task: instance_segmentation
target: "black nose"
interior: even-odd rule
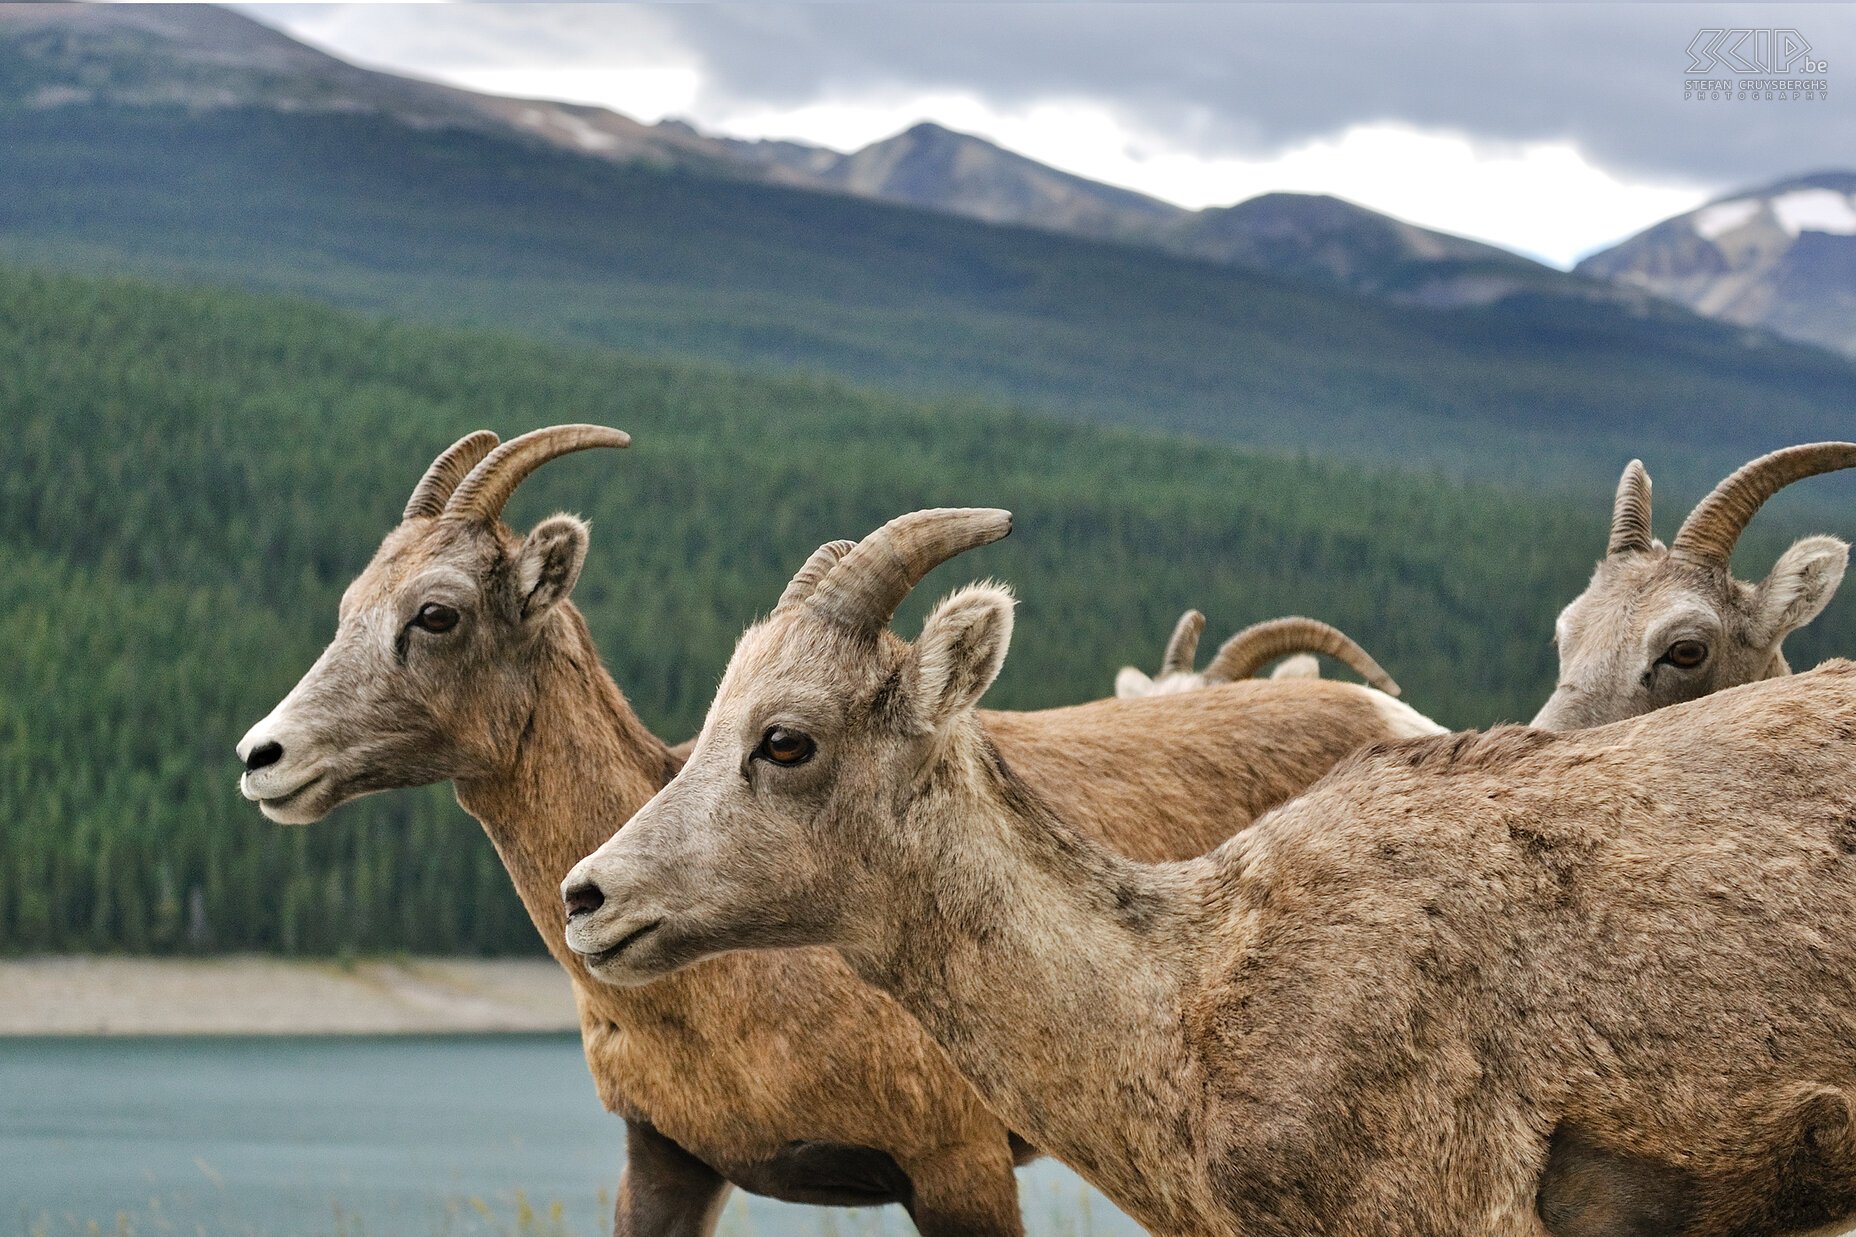
[[[246,771],[255,771],[277,763],[284,755],[280,742],[272,741],[256,746],[246,757],[245,764]]]
[[[584,881],[562,893],[569,920],[597,911],[603,904],[605,896],[596,885],[589,881]]]

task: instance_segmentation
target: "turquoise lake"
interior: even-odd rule
[[[622,1125],[599,1108],[575,1036],[493,1037],[0,1039],[0,1233],[289,1237],[452,1234],[605,1234],[610,1230],[610,1200],[621,1162]],[[1019,1174],[1031,1234],[1120,1236],[1141,1231],[1066,1169],[1044,1160]],[[800,1208],[735,1193],[720,1231],[730,1237],[914,1233],[900,1209],[854,1211]]]

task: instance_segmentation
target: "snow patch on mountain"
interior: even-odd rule
[[[1694,225],[1696,232],[1706,239],[1713,240],[1744,225],[1760,212],[1762,204],[1758,199],[1740,199],[1704,207],[1694,217]]]
[[[1845,235],[1856,234],[1856,207],[1851,196],[1828,189],[1799,189],[1775,197],[1770,204],[1774,214],[1787,232],[1794,237],[1805,231],[1811,231]]]
[[[621,144],[616,138],[600,131],[582,119],[567,112],[560,112],[556,117],[557,123],[564,129],[571,140],[584,150],[595,151],[609,151],[618,149]]]

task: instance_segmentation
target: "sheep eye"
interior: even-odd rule
[[[775,764],[785,766],[796,766],[810,759],[816,753],[816,744],[811,738],[802,732],[782,726],[773,726],[765,732],[755,755]]]
[[[1708,647],[1703,642],[1696,640],[1681,640],[1672,644],[1661,659],[1679,669],[1693,669],[1701,665],[1708,657]]]
[[[436,634],[441,634],[452,630],[459,622],[459,614],[454,608],[438,603],[426,603],[420,607],[413,619],[413,625],[425,631]]]

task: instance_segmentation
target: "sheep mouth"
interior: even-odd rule
[[[314,775],[294,788],[282,794],[260,796],[252,795],[261,811],[274,818],[291,812],[313,802],[316,796],[327,790],[332,776],[328,772],[323,772]]]
[[[320,783],[326,780],[327,774],[316,774],[294,789],[279,795],[261,797],[259,801],[264,806],[284,806],[299,799]]]
[[[583,955],[586,964],[591,968],[597,970],[606,967],[615,962],[630,948],[663,925],[663,919],[656,919],[648,922],[631,931],[610,947],[591,954]]]

